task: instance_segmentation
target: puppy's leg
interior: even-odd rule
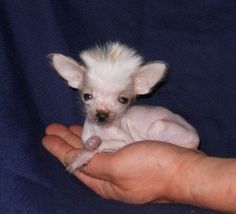
[[[162,120],[158,120],[150,126],[146,135],[147,135],[147,139],[154,140],[158,140],[171,143],[180,146],[187,148],[192,148],[196,149],[198,147],[199,141],[199,137],[195,129],[189,126],[190,125],[187,126],[182,123],[181,123],[174,121]]]
[[[73,159],[71,163],[67,168],[67,170],[71,173],[72,173],[76,170],[81,168],[83,166],[87,164],[97,152],[97,150],[89,150],[83,149],[74,159],[74,161]]]
[[[67,170],[71,173],[72,173],[76,170],[79,169],[83,166],[87,164],[97,152],[97,148],[100,146],[101,142],[101,141],[100,137],[96,136],[92,136],[86,141],[84,145],[85,149],[84,149],[76,156],[72,162],[67,168]]]
[[[91,136],[93,137],[89,138],[85,144],[85,149],[84,149],[76,156],[72,162],[67,168],[67,170],[71,173],[85,165],[92,159],[95,154],[105,152],[115,152],[126,145],[127,145],[127,141],[111,140],[107,141],[109,140],[103,141],[101,144],[101,140],[100,138],[96,136]]]

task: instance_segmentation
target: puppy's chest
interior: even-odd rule
[[[127,144],[133,142],[133,140],[129,134],[129,132],[123,127],[122,127],[118,124],[112,126],[108,126],[98,125],[85,121],[84,128],[83,132],[82,137],[83,142],[85,142],[92,136],[98,136],[100,137],[102,141],[123,141],[127,143]]]

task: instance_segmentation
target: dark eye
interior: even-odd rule
[[[129,101],[130,100],[126,97],[120,97],[119,96],[118,101],[123,104],[127,104]]]
[[[91,99],[92,99],[92,95],[87,93],[85,93],[84,95],[83,93],[83,98],[86,102],[87,101]]]

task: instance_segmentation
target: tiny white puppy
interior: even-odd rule
[[[96,47],[82,52],[80,56],[82,64],[69,57],[59,54],[50,54],[52,64],[55,69],[67,82],[69,86],[79,90],[84,104],[87,116],[84,125],[82,137],[84,148],[70,164],[68,170],[72,172],[84,165],[98,152],[114,152],[128,144],[138,141],[145,140],[151,140],[167,142],[188,148],[197,148],[199,143],[199,138],[196,130],[181,117],[162,107],[146,106],[131,106],[136,96],[150,93],[153,87],[165,77],[167,71],[167,65],[161,61],[156,61],[144,64],[141,56],[134,50],[117,42],[118,43],[108,43],[101,47]]]

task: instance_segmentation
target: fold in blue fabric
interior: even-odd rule
[[[215,212],[194,207],[176,204],[164,204],[130,205],[118,202],[105,200],[101,198],[65,171],[62,165],[42,147],[41,142],[45,128],[48,124],[56,122],[67,124],[82,124],[84,116],[77,92],[69,88],[50,66],[46,56],[50,53],[59,52],[77,58],[79,52],[96,44],[101,44],[106,41],[119,41],[137,49],[148,61],[157,59],[166,61],[170,66],[170,71],[167,79],[151,97],[138,99],[138,104],[162,105],[180,114],[196,127],[201,137],[201,145],[200,149],[210,155],[222,157],[236,157],[236,71],[236,3],[232,0],[225,1],[211,0],[192,1],[156,0],[144,1],[120,0],[97,1],[75,0],[66,1],[46,0],[38,1],[2,0],[0,4],[0,110],[1,196],[0,213],[71,213],[211,213]]]

